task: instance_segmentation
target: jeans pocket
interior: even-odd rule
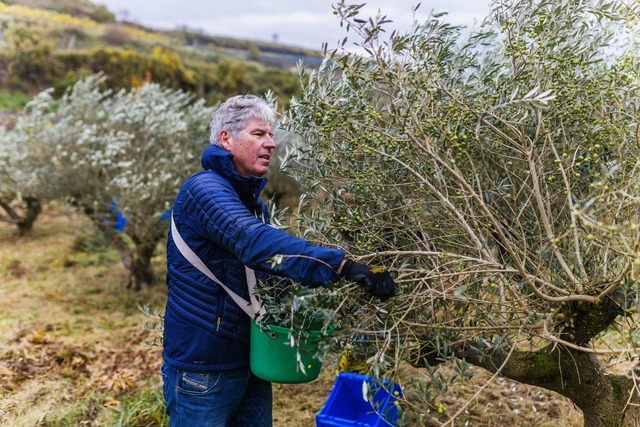
[[[195,373],[183,371],[178,382],[178,391],[188,394],[195,395],[204,395],[210,393],[218,383],[220,378],[220,373]]]

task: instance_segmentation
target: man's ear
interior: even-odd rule
[[[222,147],[223,148],[228,151],[231,152],[231,140],[232,136],[230,132],[226,130],[221,130],[218,136],[218,138]]]

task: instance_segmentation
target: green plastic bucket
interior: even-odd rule
[[[308,336],[306,340],[300,343],[300,347],[291,347],[290,338],[291,329],[274,325],[261,325],[252,320],[250,340],[250,366],[253,373],[258,377],[267,381],[279,383],[303,383],[312,381],[318,377],[322,366],[322,361],[315,357],[318,350],[318,341],[321,335],[331,333],[333,327],[329,326],[326,330],[322,331],[322,325],[313,325],[307,332]],[[300,354],[300,360],[304,368],[304,372],[299,366],[297,356],[298,350]]]

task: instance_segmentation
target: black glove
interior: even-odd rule
[[[379,271],[373,270],[368,266],[363,264],[352,261],[347,259],[344,264],[341,271],[341,276],[351,281],[358,283],[368,292],[384,301],[395,295],[395,283],[389,272],[383,269]]]

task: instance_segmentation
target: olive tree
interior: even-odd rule
[[[130,285],[137,289],[155,283],[151,260],[159,242],[166,237],[168,226],[168,212],[180,186],[186,177],[200,168],[199,156],[207,140],[207,128],[213,110],[189,94],[164,88],[156,84],[148,84],[136,89],[115,92],[101,89],[104,76],[93,76],[77,82],[61,99],[54,99],[49,91],[42,92],[28,104],[27,113],[20,120],[18,128],[22,129],[22,143],[30,147],[37,147],[37,156],[32,157],[32,161],[46,164],[38,166],[42,170],[46,167],[49,172],[39,174],[39,184],[52,197],[63,198],[87,215],[118,252],[124,265],[130,271]],[[116,223],[118,215],[126,219],[126,225]]]
[[[42,210],[42,198],[45,197],[38,183],[38,172],[28,160],[31,156],[27,146],[22,144],[21,129],[8,130],[0,125],[0,221],[15,225],[18,229],[19,236],[23,236],[31,233],[34,224]]]
[[[306,188],[309,204],[297,221],[307,237],[324,244],[340,244],[353,256],[372,265],[392,266],[401,294],[383,305],[347,296],[336,305],[349,320],[356,345],[374,341],[374,353],[367,353],[376,373],[399,374],[405,360],[431,374],[415,386],[416,394],[405,400],[404,422],[436,423],[437,394],[456,378],[473,374],[468,363],[518,381],[551,390],[569,398],[582,410],[586,426],[639,425],[640,417],[636,363],[639,355],[638,291],[640,268],[640,126],[640,57],[637,2],[601,1],[494,0],[485,23],[468,33],[447,23],[443,15],[432,15],[426,22],[416,23],[405,33],[386,33],[387,17],[362,18],[360,5],[337,4],[335,11],[365,54],[350,54],[343,46],[327,51],[324,66],[305,81],[304,94],[292,103],[286,126],[307,141],[291,157],[306,166],[293,171]],[[434,365],[446,362],[453,366],[454,377],[445,377]],[[447,413],[451,425],[460,413]]]

